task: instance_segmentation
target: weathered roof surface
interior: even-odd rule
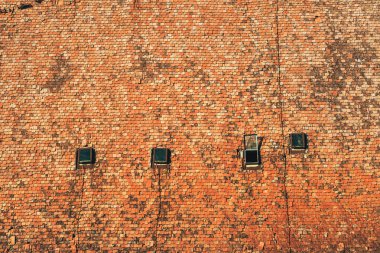
[[[318,252],[342,250],[363,252],[379,250],[379,129],[379,5],[378,1],[186,1],[65,1],[3,1],[0,5],[0,197],[0,249],[22,252],[29,249],[36,251],[72,250],[218,252],[283,251]],[[261,142],[261,167],[245,171],[236,149],[242,148],[243,134],[257,133]],[[95,147],[97,159],[95,166],[75,169],[75,150],[86,145]],[[170,168],[150,168],[152,147],[168,147],[172,153]],[[288,150],[289,133],[307,133],[308,149],[300,153]]]

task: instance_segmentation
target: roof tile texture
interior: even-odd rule
[[[373,252],[380,250],[379,239],[380,202],[379,179],[380,147],[379,130],[379,39],[379,1],[373,1],[233,1],[127,1],[8,1],[0,3],[0,204],[0,248],[5,251],[26,252],[257,252],[332,252],[336,251]],[[260,140],[261,168],[244,170],[236,149],[242,148],[243,134],[257,133]],[[168,168],[150,168],[150,150],[154,147],[167,147],[172,151],[171,164]],[[75,168],[75,149],[86,146],[95,147],[98,160],[94,166]],[[308,137],[308,150],[301,152],[289,151],[289,133],[304,132]],[[20,8],[21,4],[31,4],[31,8]]]

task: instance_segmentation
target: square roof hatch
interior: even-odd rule
[[[294,133],[290,134],[290,143],[291,149],[296,150],[305,150],[307,147],[307,138],[306,134],[302,133]]]
[[[83,165],[94,164],[96,159],[95,158],[95,151],[93,148],[89,147],[84,147],[86,148],[81,148],[77,149],[77,165]]]
[[[170,163],[170,159],[169,154],[170,153],[169,149],[165,148],[153,148],[152,153],[152,163],[160,165],[160,164],[165,165]]]
[[[258,138],[257,134],[250,134],[248,135],[244,135],[244,145],[243,160],[244,166],[245,168],[254,167],[258,167],[260,164],[260,158],[259,147]]]

